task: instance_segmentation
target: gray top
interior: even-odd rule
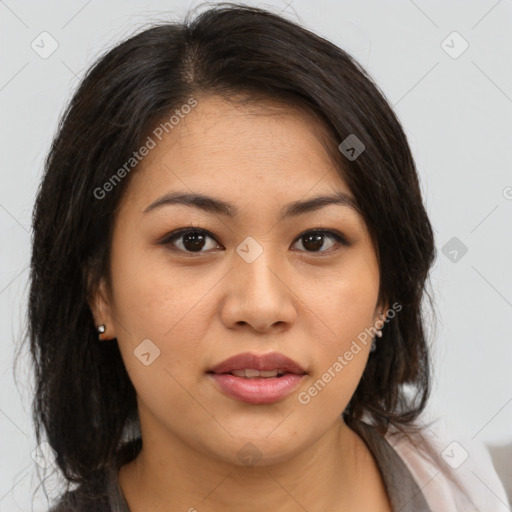
[[[432,512],[421,491],[407,467],[391,445],[370,425],[360,421],[354,429],[364,441],[375,458],[383,479],[394,512]],[[88,486],[83,486],[73,491],[68,492],[51,512],[107,512],[130,512],[118,480],[118,470],[124,462],[120,459],[117,466],[103,471],[98,481]]]

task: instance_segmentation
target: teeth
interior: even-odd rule
[[[266,378],[271,377],[275,377],[284,373],[282,370],[261,371],[254,369],[244,369],[240,370],[232,370],[231,373],[235,376],[246,378],[256,378],[261,377]]]

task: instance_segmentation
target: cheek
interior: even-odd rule
[[[170,265],[155,262],[139,263],[144,260],[132,254],[131,258],[127,257],[113,265],[112,277],[115,300],[113,311],[118,334],[117,338],[125,366],[138,393],[145,403],[158,402],[166,411],[172,401],[174,410],[190,402],[190,398],[183,389],[193,389],[197,382],[199,356],[202,352],[201,343],[207,335],[208,327],[212,313],[208,298],[217,280],[211,276],[202,278],[192,275],[193,269],[181,269],[170,273]]]
[[[115,301],[113,311],[115,317],[128,332],[129,336],[143,339],[153,337],[161,341],[172,340],[184,325],[193,329],[197,323],[198,311],[204,311],[202,300],[214,288],[216,279],[210,275],[199,276],[197,267],[173,267],[157,250],[147,256],[138,256],[134,253],[119,260],[117,264],[113,264],[113,277]],[[196,321],[191,324],[190,317],[195,317]],[[195,333],[189,331],[191,338]]]
[[[204,284],[197,281],[192,285],[192,279],[181,274],[173,276],[154,266],[149,265],[141,266],[137,271],[117,275],[115,313],[119,326],[118,343],[126,369],[144,407],[156,415],[161,414],[164,422],[171,410],[174,417],[188,418],[191,414],[191,393],[197,384],[198,362],[198,355],[201,351],[201,340],[204,336],[208,319],[204,306],[200,299],[209,291]],[[201,415],[194,414],[194,421],[200,421]]]
[[[367,362],[372,339],[371,333],[368,329],[373,325],[379,285],[378,274],[375,260],[354,252],[354,257],[346,260],[344,265],[329,279],[315,283],[318,293],[311,295],[312,299],[307,302],[312,311],[318,312],[316,323],[318,327],[314,345],[315,349],[315,358],[314,377],[306,388],[302,389],[307,394],[298,397],[300,403],[305,404],[320,413],[322,407],[335,411],[337,407],[344,408],[357,387]]]
[[[362,349],[350,362],[346,361],[342,363],[335,358],[326,366],[321,369],[297,394],[297,406],[312,422],[316,422],[315,418],[323,418],[328,423],[333,421],[340,416],[348,404],[358,385],[366,364],[368,352]]]
[[[299,390],[297,401],[308,413],[312,418],[318,415],[328,418],[332,421],[341,414],[346,407],[358,385],[367,363],[372,339],[370,335],[364,331],[372,325],[373,302],[359,299],[353,301],[345,300],[343,295],[340,299],[330,302],[323,311],[324,324],[329,324],[329,329],[322,328],[322,332],[329,332],[324,336],[317,336],[314,343],[314,359],[315,363],[309,381]]]
[[[320,338],[320,346],[323,352],[331,354],[347,350],[352,340],[373,324],[375,317],[375,308],[377,303],[379,287],[379,277],[377,264],[374,258],[369,258],[365,251],[353,251],[336,270],[320,279],[314,280],[314,287],[304,299],[311,310],[317,314],[319,326],[323,326],[320,330],[327,335]]]

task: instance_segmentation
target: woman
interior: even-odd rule
[[[303,28],[264,10],[234,5],[220,5],[183,24],[163,24],[136,35],[109,51],[90,69],[66,111],[46,163],[46,171],[35,207],[30,303],[30,340],[37,373],[34,413],[39,441],[45,436],[56,453],[58,468],[75,489],[68,488],[52,511],[76,511],[361,510],[383,511],[482,510],[479,499],[443,461],[420,418],[429,395],[429,354],[420,308],[435,250],[431,225],[423,206],[417,174],[404,132],[380,90],[347,53]],[[422,470],[433,466],[440,476],[427,488],[422,480]],[[484,510],[502,510],[490,492]],[[491,483],[499,486],[489,461],[483,457]]]

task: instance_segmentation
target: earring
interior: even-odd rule
[[[101,335],[106,331],[106,327],[104,324],[97,326],[98,338],[101,342]]]
[[[375,351],[377,347],[376,342],[376,337],[377,337],[381,338],[383,334],[382,333],[382,326],[381,328],[377,330],[374,338],[373,338],[370,350],[370,352],[374,352]],[[385,317],[382,313],[383,312],[379,312],[379,320],[384,323]]]

